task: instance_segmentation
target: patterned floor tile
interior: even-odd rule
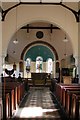
[[[13,118],[15,120],[19,119],[22,120],[20,119],[25,120],[25,119],[28,120],[61,120],[61,118],[59,112],[59,108],[58,110],[56,106],[58,105],[55,103],[53,103],[50,93],[49,88],[47,87],[32,87],[31,89],[30,87],[29,93],[30,93],[28,97],[25,97],[25,99],[22,104],[18,110],[15,114]]]

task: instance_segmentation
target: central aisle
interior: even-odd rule
[[[38,119],[43,120],[52,120],[50,119],[55,120],[61,120],[60,113],[59,115],[60,110],[57,105],[54,99],[52,100],[49,88],[47,87],[31,87],[29,91],[29,95],[27,96],[25,96],[25,98],[22,103],[18,110],[15,114],[13,118],[15,119],[15,118],[19,120],[19,119],[23,118],[25,119],[26,117],[26,120],[30,119],[34,119],[34,120]]]

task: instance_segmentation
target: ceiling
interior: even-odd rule
[[[46,2],[62,2],[60,1],[65,2],[78,2],[80,0],[7,0],[7,2],[21,2],[19,1],[24,2],[41,2],[39,1]],[[0,0],[2,2],[6,2],[6,0]]]
[[[10,41],[9,44],[8,48],[9,62],[11,63],[15,61],[17,61],[18,62],[20,58],[21,52],[23,51],[24,47],[26,47],[30,42],[34,41],[38,41],[38,38],[37,40],[36,35],[37,29],[32,30],[31,28],[29,31],[29,33],[27,33],[27,29],[20,29],[17,33],[17,38],[19,42],[17,45],[14,45],[13,43],[13,39],[14,41],[16,37],[16,33]],[[50,30],[46,29],[47,30],[43,29],[41,30],[44,32],[44,36],[41,40],[43,41],[50,42],[51,45],[54,46],[54,47],[57,51],[58,53],[61,52],[60,55],[61,53],[61,58],[65,57],[64,56],[65,48],[64,50],[65,44],[62,40],[63,40],[65,35],[64,31],[63,31],[60,29],[54,29],[52,33],[51,34]],[[31,58],[32,56],[31,60],[32,58],[34,62],[34,59],[36,58],[36,54],[38,56],[45,56],[45,60],[44,61],[48,58],[48,54],[45,55],[46,51],[45,53],[46,50],[44,49],[47,49],[47,53],[49,53],[51,58],[54,59],[54,56],[53,58],[51,51],[50,53],[50,49],[44,47],[43,49],[43,46],[39,46],[35,48],[34,49],[37,49],[33,51],[36,51],[32,54],[31,54],[31,50],[33,52],[32,48],[33,49],[33,46],[28,52],[30,53],[27,53],[25,59],[26,59],[28,55],[32,55]],[[2,6],[3,10],[5,10],[13,6],[18,2],[20,1],[18,0],[2,0],[3,4],[2,2]],[[28,25],[35,27],[35,26],[42,27],[42,26],[44,27],[48,26],[46,27],[50,27],[51,24],[49,23],[41,22],[37,21],[39,22],[33,22],[31,25],[31,23]],[[67,3],[62,3],[64,4],[77,11],[78,11],[78,3],[73,2],[69,3],[65,2]],[[67,53],[69,53],[69,55],[72,54],[72,47],[70,41],[67,44],[67,45],[69,49],[68,48]],[[60,2],[61,0],[42,0],[42,2]],[[34,2],[34,0],[21,0],[21,2]],[[40,0],[35,0],[35,2],[40,2]],[[53,27],[57,27],[54,23]],[[41,49],[41,54],[39,54],[39,52]],[[73,0],[76,1],[78,0]],[[14,53],[15,50],[15,55]],[[33,57],[35,56],[35,58]],[[63,0],[64,1],[66,0]],[[62,46],[64,47],[61,47]]]
[[[31,44],[31,46],[28,45],[31,43],[32,43],[40,41],[49,43],[50,45],[54,47],[59,56],[59,59],[62,59],[64,57],[65,49],[65,42],[64,44],[63,40],[65,37],[65,32],[60,29],[53,29],[51,34],[51,32],[50,29],[29,29],[29,32],[27,32],[27,29],[20,29],[19,31],[18,29],[17,36],[18,44],[14,44],[13,42],[16,38],[16,33],[10,41],[8,47],[8,63],[13,63],[14,61],[18,62],[20,60],[22,52],[23,52],[27,45],[27,48],[24,54],[24,60],[26,60],[26,58],[30,57],[32,61],[35,61],[37,56],[41,56],[45,59],[42,60],[46,61],[49,57],[53,59],[54,61],[54,55],[50,48],[47,45],[43,44]],[[47,27],[51,25],[50,23],[43,22],[39,22],[38,21],[31,23],[28,25],[35,27],[33,26],[37,27],[35,26],[43,27],[41,26]],[[72,51],[72,46],[70,41],[68,37],[69,36],[66,36],[69,41],[66,44],[66,48],[68,45],[68,49],[66,51],[69,57],[70,54],[71,56],[73,49]],[[37,38],[36,34],[38,31],[42,31],[44,34],[44,35],[41,39]],[[55,26],[54,24],[53,26]]]
[[[6,0],[0,0],[2,3],[2,9],[5,10],[15,5],[21,1],[22,2],[30,2],[28,3],[32,2],[35,3],[36,2],[40,3],[40,1],[42,1],[44,3],[56,3],[54,2],[59,3],[62,1],[63,3],[64,4],[69,7],[73,9],[74,10],[78,11],[78,3],[76,3],[80,1],[79,0],[7,0],[7,3]]]

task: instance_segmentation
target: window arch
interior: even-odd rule
[[[39,55],[36,59],[36,72],[42,72],[42,71],[43,65],[42,67],[43,63],[43,58],[40,56]]]
[[[26,60],[26,71],[29,72],[30,70],[31,64],[31,60],[32,59],[28,58]]]
[[[51,58],[48,58],[47,62],[46,66],[47,65],[46,67],[48,68],[46,69],[48,73],[51,73],[53,70],[53,62]]]

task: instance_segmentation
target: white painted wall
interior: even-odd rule
[[[30,43],[34,41],[38,41],[39,39],[36,37],[36,32],[39,30],[30,30],[28,34],[25,28],[25,30],[22,29],[18,31],[17,36],[18,36],[17,39],[19,42],[19,43],[15,45],[13,42],[16,38],[14,37],[16,36],[13,37],[9,43],[8,48],[9,59],[9,63],[18,62],[20,61],[21,54],[24,48]],[[65,36],[64,32],[61,30],[57,29],[57,30],[55,29],[54,28],[52,33],[50,33],[50,30],[40,30],[43,31],[44,35],[45,36],[41,39],[39,40],[43,41],[47,42],[53,46],[56,50],[58,54],[60,61],[63,57],[64,59],[65,47],[65,42],[64,44],[63,40]],[[73,53],[72,44],[71,46],[71,41],[68,39],[70,38],[66,38],[69,40],[66,44],[66,47],[68,47],[68,49],[66,49],[67,54],[70,55]],[[16,53],[15,54],[13,53],[14,49]],[[43,24],[40,26],[43,26],[44,22]],[[45,25],[48,26],[48,24]],[[39,24],[38,22],[37,24]]]
[[[75,18],[73,14],[68,10],[63,8],[64,7],[58,6],[39,6],[41,5],[37,6],[26,6],[26,5],[24,6],[22,5],[17,8],[17,27],[18,29],[24,25],[28,23],[31,23],[36,21],[40,21],[40,20],[45,22],[54,23],[58,25],[60,27],[65,31],[66,31],[66,32],[70,39],[72,44],[73,48],[74,55],[77,55],[78,53],[78,23],[77,23]],[[4,51],[6,52],[8,45],[8,44],[15,32],[15,25],[16,27],[15,22],[16,20],[15,9],[12,9],[6,16],[5,21],[3,23],[3,44],[4,42],[3,47],[4,45],[3,50]]]
[[[79,51],[78,46],[78,38],[79,40],[78,31],[78,23],[77,23],[74,15],[68,10],[60,6],[39,6],[41,5],[37,6],[26,6],[26,5],[24,6],[22,5],[17,8],[17,29],[19,29],[24,25],[38,21],[46,22],[50,23],[55,24],[59,27],[64,31],[65,31],[68,37],[72,44],[73,52],[73,53],[75,57],[78,56]],[[10,11],[9,12],[6,16],[5,20],[2,25],[2,50],[0,48],[0,54],[1,52],[5,55],[7,52],[8,45],[10,40],[12,39],[14,34],[15,34],[16,30],[16,16],[15,12],[16,14],[15,8]],[[60,47],[57,43],[55,46],[56,46],[58,52],[59,54]],[[53,42],[52,40],[51,45]],[[76,7],[77,9],[77,4]],[[75,4],[74,2],[73,4]],[[1,24],[0,26],[1,28]],[[29,40],[28,42],[30,42]],[[60,54],[59,55],[60,57]]]
[[[2,54],[2,27],[1,16],[1,12],[0,15],[0,76],[2,72],[2,67],[4,56],[4,54]],[[1,80],[0,79],[0,81],[1,81]]]
[[[78,64],[77,63],[78,67],[77,65],[78,69],[79,79],[79,84],[80,82],[80,21],[78,24],[78,56],[76,56],[77,58],[77,62]],[[78,6],[79,8],[80,10],[80,1]]]

